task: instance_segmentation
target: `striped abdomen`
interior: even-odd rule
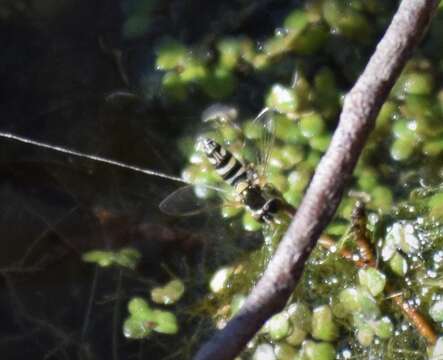
[[[209,160],[214,166],[218,174],[229,184],[235,187],[241,182],[244,182],[248,180],[247,170],[243,164],[239,160],[234,157],[234,155],[212,139],[204,138],[202,140],[203,148]]]

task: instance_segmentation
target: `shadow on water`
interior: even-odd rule
[[[146,295],[150,285],[162,283],[170,279],[164,269],[185,279],[195,277],[195,291],[204,293],[207,268],[216,266],[207,247],[208,241],[222,241],[224,236],[211,233],[211,219],[206,216],[184,222],[169,218],[159,212],[157,205],[177,184],[32,147],[0,140],[0,237],[0,350],[4,359],[99,359],[162,358],[171,352],[171,340],[174,352],[181,347],[190,351],[196,344],[187,340],[209,326],[203,319],[183,321],[182,338],[159,336],[153,341],[128,341],[123,337],[121,324],[126,316],[126,303],[132,295]],[[208,100],[195,98],[192,104],[168,106],[157,96],[145,96],[140,89],[139,78],[154,70],[154,43],[159,36],[167,33],[191,40],[198,39],[203,30],[212,27],[214,34],[231,29],[238,32],[235,24],[206,21],[189,23],[195,9],[204,6],[211,14],[235,9],[236,1],[219,6],[200,1],[170,1],[159,4],[149,32],[140,40],[125,42],[121,35],[125,7],[130,1],[23,1],[0,3],[0,42],[3,46],[0,61],[0,129],[9,132],[173,174],[179,174],[182,161],[176,150],[176,140],[183,130],[197,125],[200,111]],[[136,272],[96,268],[81,261],[81,254],[90,249],[116,249],[132,245],[142,252],[143,260]],[[112,96],[118,92],[134,91],[138,96]],[[255,10],[265,15],[268,1]],[[183,353],[177,352],[174,358],[187,358]]]

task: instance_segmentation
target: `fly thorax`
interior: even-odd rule
[[[247,186],[242,193],[243,202],[247,208],[253,212],[258,211],[262,209],[266,202],[266,200],[260,188],[256,186]]]

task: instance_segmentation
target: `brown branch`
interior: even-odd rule
[[[374,124],[376,116],[404,65],[426,30],[439,0],[403,0],[388,29],[378,45],[365,70],[346,97],[338,126],[335,132],[330,146],[320,163],[298,210],[275,254],[262,277],[253,289],[239,312],[230,322],[202,347],[195,357],[195,360],[221,360],[232,359],[242,351],[247,343],[261,327],[265,321],[284,307],[303,271],[305,261],[316,244],[318,238],[334,214],[363,147]]]
[[[437,342],[437,336],[434,330],[425,317],[414,307],[409,304],[404,298],[402,294],[397,294],[392,296],[392,300],[401,310],[406,317],[407,317],[411,324],[413,324],[417,330],[419,334],[425,338],[428,344],[433,345]],[[387,287],[387,290],[390,291],[390,287]]]

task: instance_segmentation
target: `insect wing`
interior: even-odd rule
[[[219,103],[215,103],[204,110],[201,117],[203,123],[214,123],[220,126],[220,125],[237,126],[236,122],[238,115],[237,109],[232,106]]]
[[[170,194],[161,202],[159,206],[162,212],[169,215],[176,216],[192,216],[222,206],[222,198],[221,193],[210,199],[198,197],[195,192],[200,190],[205,191],[215,191],[214,189],[206,187],[203,185],[188,185],[178,189]]]
[[[258,149],[256,157],[256,161],[257,169],[259,176],[264,176],[266,173],[272,150],[274,146],[276,129],[275,124],[275,111],[267,107],[260,112],[254,120],[254,125],[258,127],[260,131],[258,138]]]
[[[232,106],[219,103],[215,103],[204,110],[201,117],[203,124],[208,127],[209,137],[226,146],[230,146],[237,144],[239,148],[244,142],[244,137],[242,129],[239,123],[237,122],[238,118],[238,112],[236,108]]]

